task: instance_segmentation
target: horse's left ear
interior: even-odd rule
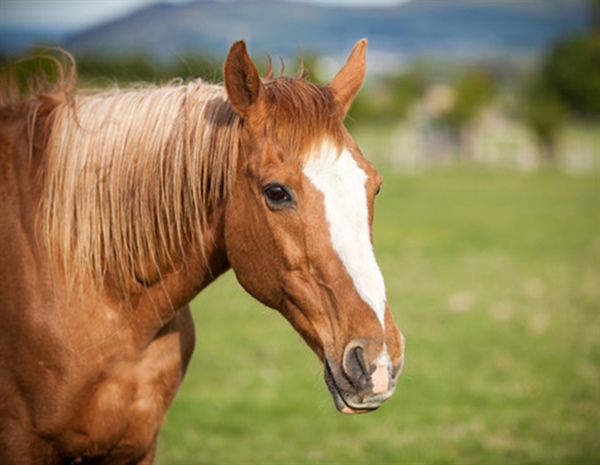
[[[243,117],[247,117],[253,104],[257,101],[261,92],[261,88],[262,84],[256,68],[248,55],[245,42],[241,40],[234,43],[231,47],[224,64],[224,82],[228,97],[234,109]]]
[[[367,39],[362,39],[356,43],[348,58],[346,63],[333,79],[329,87],[335,99],[344,115],[346,114],[352,101],[363,83],[366,67],[366,57]]]

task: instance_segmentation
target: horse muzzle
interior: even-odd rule
[[[363,339],[358,339],[348,344],[344,350],[341,364],[326,356],[324,362],[324,375],[326,384],[331,394],[337,409],[342,413],[347,414],[364,413],[372,411],[378,408],[393,395],[403,364],[403,354],[396,367],[392,363],[385,347],[373,361],[369,362],[366,349],[368,343]],[[402,338],[402,348],[404,348],[404,338]]]

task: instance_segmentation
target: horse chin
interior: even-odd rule
[[[351,415],[371,412],[379,408],[379,405],[371,406],[363,406],[359,407],[350,405],[350,401],[346,400],[342,394],[336,382],[331,367],[326,359],[324,364],[325,368],[325,381],[338,411],[343,414]]]

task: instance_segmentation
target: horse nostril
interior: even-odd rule
[[[369,382],[370,374],[364,358],[364,351],[362,347],[358,345],[349,347],[346,349],[344,357],[344,370],[349,381],[356,387],[363,388],[367,386]]]

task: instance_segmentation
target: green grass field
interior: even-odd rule
[[[252,300],[228,272],[192,303],[199,341],[185,381],[161,431],[157,464],[478,464],[600,464],[600,186],[598,174],[572,178],[552,171],[529,175],[487,172],[475,169],[447,169],[412,177],[388,174],[377,202],[374,236],[377,256],[387,283],[390,306],[407,340],[406,365],[394,397],[375,413],[350,417],[337,414],[322,378],[322,366],[282,317]]]

